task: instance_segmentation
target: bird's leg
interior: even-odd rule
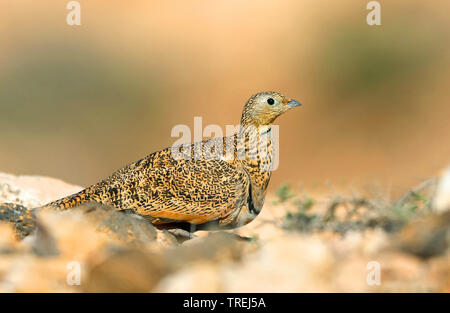
[[[191,239],[196,237],[193,233],[183,229],[178,228],[174,228],[168,230],[171,234],[178,238],[179,237],[187,239],[185,240]]]
[[[174,228],[166,230],[173,235],[179,244],[181,244],[186,241],[192,239],[196,237],[193,233],[184,229],[178,228]]]

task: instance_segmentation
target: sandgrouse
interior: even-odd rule
[[[0,204],[0,220],[8,220],[14,222],[19,234],[26,236],[33,230],[35,211],[44,208],[53,208],[64,211],[86,202],[95,202],[112,206],[120,210],[132,211],[146,218],[156,227],[170,229],[175,228],[189,231],[237,228],[252,221],[262,209],[267,188],[272,171],[270,166],[273,160],[273,137],[271,125],[277,117],[292,108],[301,105],[297,101],[289,99],[277,92],[261,92],[252,96],[245,104],[241,118],[240,131],[231,136],[206,140],[187,145],[167,148],[149,155],[120,169],[105,179],[75,194],[50,203],[40,208],[29,210],[17,204]],[[204,155],[204,146],[211,146],[210,155]]]

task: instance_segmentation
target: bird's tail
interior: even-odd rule
[[[52,202],[45,205],[41,208],[52,208],[58,210],[65,210],[70,209],[78,205],[88,202],[98,200],[94,196],[93,189],[94,186],[85,189],[79,192]]]
[[[77,193],[52,202],[38,208],[29,209],[22,205],[10,203],[0,203],[0,221],[4,221],[9,222],[15,226],[17,236],[21,239],[32,233],[36,226],[36,218],[35,211],[44,208],[49,208],[59,210],[64,210],[69,209],[86,202],[98,200],[93,193],[94,185]]]

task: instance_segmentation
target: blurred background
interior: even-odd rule
[[[435,174],[450,162],[450,17],[450,2],[409,0],[381,1],[381,26],[370,26],[366,24],[367,1],[280,0],[178,1],[81,1],[81,26],[66,25],[67,1],[45,0],[2,0],[0,13],[0,172],[58,177],[71,183],[86,186],[96,182],[128,163],[172,144],[171,129],[177,124],[193,125],[193,116],[202,116],[204,124],[238,124],[243,105],[251,94],[265,90],[278,91],[303,103],[303,107],[292,111],[277,120],[280,127],[280,165],[268,190],[273,192],[281,182],[301,183],[310,188],[328,182],[336,185],[381,183],[394,197]]]

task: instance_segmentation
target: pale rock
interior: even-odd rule
[[[229,265],[224,270],[225,288],[225,292],[304,292],[329,291],[327,282],[331,274],[334,258],[326,244],[317,239],[292,234],[268,242],[262,246],[260,250],[252,254],[245,257],[242,264]]]
[[[193,265],[167,276],[155,287],[154,292],[188,293],[217,292],[223,292],[221,274],[218,266],[211,262],[205,260],[194,264]]]
[[[90,255],[87,261],[86,269],[87,273],[86,278],[81,286],[84,291],[91,292],[150,292],[167,273],[167,267],[162,257],[158,254],[152,253],[137,247],[129,248],[131,247],[105,246]]]
[[[440,178],[437,188],[435,197],[434,202],[434,207],[437,212],[443,212],[449,210],[450,210],[450,167],[448,167],[443,173]]]
[[[334,270],[330,284],[335,286],[337,292],[363,292],[374,291],[379,286],[372,286],[367,283],[367,277],[369,274],[367,268],[369,262],[377,261],[370,258],[365,258],[358,255],[351,255],[353,256],[340,259],[339,264]]]
[[[77,192],[83,189],[82,187],[68,184],[58,179],[48,177],[32,176],[17,176],[9,174],[0,173],[0,202],[7,202],[21,204],[28,208],[32,208],[41,206],[50,202]]]
[[[385,232],[378,228],[377,229],[373,229],[365,232],[364,237],[365,237],[364,242],[362,246],[362,251],[364,255],[371,256],[375,255],[381,251],[389,246],[389,237]]]
[[[9,253],[15,251],[16,249],[20,244],[20,242],[17,238],[15,234],[13,226],[11,224],[4,222],[0,222],[0,253],[4,254],[5,253]]]

